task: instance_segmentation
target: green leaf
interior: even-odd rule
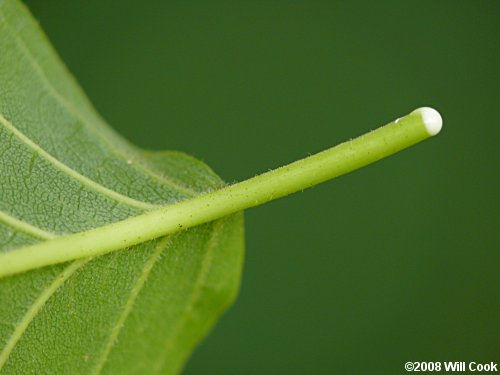
[[[229,305],[237,293],[243,257],[243,237],[242,214],[237,214],[93,259],[80,259],[0,279],[0,374],[47,373],[70,374],[125,373],[178,373],[193,348],[208,332],[217,318]],[[223,183],[207,166],[191,157],[178,152],[146,152],[133,146],[118,135],[98,116],[74,80],[69,74],[24,6],[13,0],[0,0],[0,254],[63,235],[85,231],[147,212],[161,206],[167,206],[222,187]]]
[[[435,109],[424,107],[364,135],[282,167],[227,187],[205,164],[179,152],[147,152],[130,145],[105,124],[69,75],[24,7],[15,0],[0,0],[0,372],[5,373],[90,373],[178,373],[190,352],[236,295],[240,278],[243,254],[243,227],[241,211],[307,188],[373,163],[437,134],[441,130],[442,118]]]

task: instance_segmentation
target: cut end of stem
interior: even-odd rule
[[[417,113],[421,115],[423,123],[424,123],[426,130],[431,137],[437,134],[441,131],[443,122],[440,113],[436,109],[429,107],[422,107],[413,111],[412,113]]]

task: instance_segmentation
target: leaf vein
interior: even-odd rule
[[[168,236],[161,240],[144,265],[141,274],[132,289],[129,297],[124,307],[124,309],[113,328],[104,348],[92,372],[93,375],[97,375],[101,373],[103,367],[106,362],[113,347],[126,321],[139,294],[148,278],[151,271],[158,260],[161,254],[171,241],[172,237]]]
[[[202,294],[202,287],[210,270],[213,259],[213,252],[216,248],[218,244],[217,235],[222,231],[226,221],[224,218],[213,223],[212,233],[211,236],[207,242],[206,249],[206,255],[203,260],[195,283],[193,287],[193,292],[181,318],[175,326],[172,333],[165,344],[165,349],[164,354],[154,368],[154,373],[161,373],[161,370],[169,353],[172,349],[177,338],[189,319],[195,304],[200,298]]]
[[[9,131],[13,134],[21,141],[29,147],[41,157],[48,161],[56,168],[95,191],[123,204],[136,208],[143,209],[151,209],[159,206],[153,204],[140,201],[121,194],[106,187],[77,172],[51,155],[39,146],[19,130],[0,113],[0,123]]]
[[[123,150],[111,142],[107,138],[94,123],[87,119],[83,113],[69,101],[65,97],[61,95],[53,85],[38,62],[34,57],[29,48],[21,37],[17,33],[12,32],[13,37],[19,46],[21,51],[27,58],[34,70],[41,80],[43,86],[50,95],[70,114],[82,122],[86,127],[89,130],[108,146],[111,152],[126,159],[129,157]],[[162,182],[178,192],[190,197],[197,195],[196,191],[164,175],[161,175],[139,163],[134,163],[134,168],[138,169],[157,180]],[[8,29],[10,27],[0,8],[0,17]],[[107,126],[101,118],[96,114],[94,117],[99,121],[101,126]],[[85,100],[87,105],[91,106],[89,101],[82,91],[81,95]]]
[[[0,210],[0,221],[11,227],[31,236],[41,239],[49,240],[50,239],[54,239],[57,235],[48,231],[42,229],[26,222],[16,218]]]
[[[28,328],[30,324],[35,318],[46,304],[47,302],[64,283],[81,267],[89,261],[89,259],[86,259],[73,262],[58,274],[54,279],[51,284],[46,287],[30,307],[19,323],[17,324],[15,329],[6,344],[0,355],[0,371],[4,367],[16,345],[22,337]]]

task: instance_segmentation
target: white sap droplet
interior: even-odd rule
[[[433,136],[439,133],[442,127],[443,122],[441,116],[438,111],[430,107],[423,107],[411,112],[414,113],[418,113],[422,116],[422,120],[429,135]]]

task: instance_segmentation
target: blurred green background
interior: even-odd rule
[[[81,1],[31,0],[26,2],[101,114],[126,138],[147,149],[180,149],[205,161],[228,181],[240,180],[328,147],[381,125],[424,105],[436,106],[446,121],[441,135],[376,165],[287,198],[246,212],[247,255],[240,297],[194,354],[186,369],[185,374],[400,374],[406,361],[499,361],[499,286],[497,166],[498,157],[500,1],[379,1],[375,2],[291,1]]]

